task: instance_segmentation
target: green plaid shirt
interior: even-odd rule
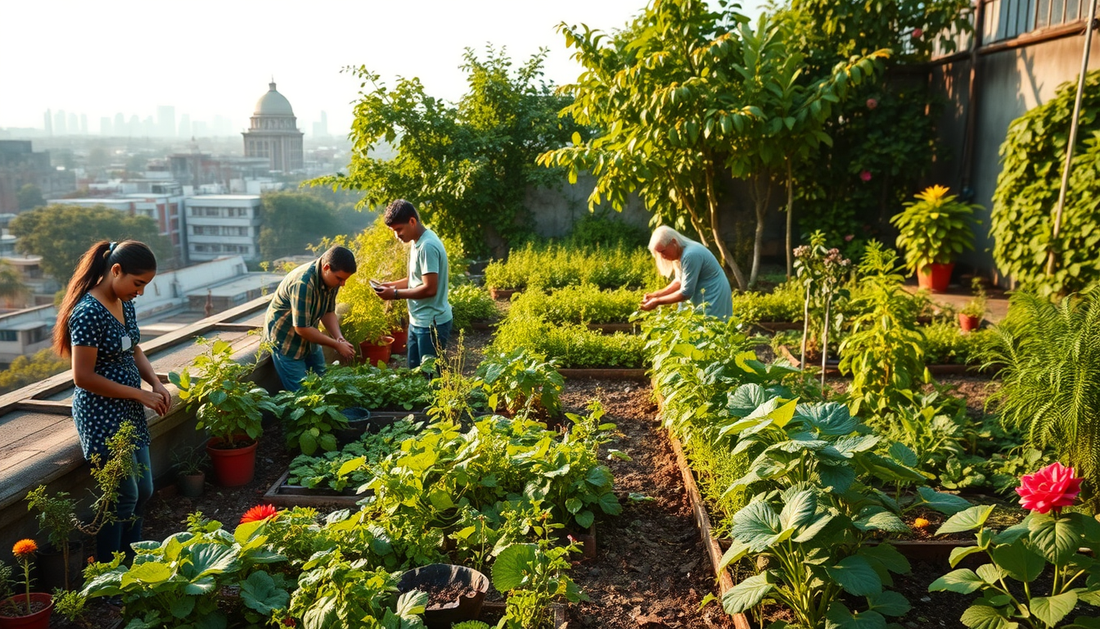
[[[313,350],[313,345],[295,332],[294,327],[317,327],[322,316],[335,310],[336,297],[339,289],[326,286],[322,277],[321,263],[319,259],[294,269],[284,277],[269,304],[265,317],[265,340],[271,343],[274,349],[290,359],[301,359]]]

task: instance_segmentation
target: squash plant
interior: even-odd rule
[[[325,389],[317,390],[321,377],[311,373],[303,381],[303,387],[297,391],[283,391],[276,395],[275,400],[281,407],[285,424],[286,447],[299,449],[303,454],[312,455],[319,449],[328,452],[338,449],[334,431],[348,428],[347,418],[341,413],[342,407],[335,405]]]
[[[560,397],[564,387],[564,379],[557,370],[557,366],[553,360],[545,361],[524,349],[517,349],[508,353],[500,353],[488,356],[478,367],[474,376],[489,397],[488,406],[494,411],[500,403],[510,413],[544,414],[554,417],[561,413]]]

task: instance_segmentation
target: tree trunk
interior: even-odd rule
[[[822,391],[825,391],[826,368],[829,328],[830,324],[829,320],[830,314],[831,296],[827,294],[825,300],[825,319],[823,323],[823,333],[822,342],[821,383]]]
[[[793,246],[792,242],[793,190],[793,183],[791,161],[788,157],[786,161],[787,206],[786,211],[786,277],[789,281],[793,274]]]
[[[713,169],[708,166],[705,171],[706,175],[706,189],[712,235],[719,250],[723,263],[732,273],[738,285],[738,289],[743,291],[748,288],[742,271],[727,248],[719,232],[719,223],[717,211],[717,200],[714,193],[713,184]]]
[[[709,244],[706,235],[706,231],[704,226],[696,211],[693,203],[688,203],[687,198],[679,188],[674,186],[676,193],[679,198],[681,207],[685,209],[688,213],[690,222],[698,235],[701,244],[709,249]]]
[[[752,183],[756,221],[752,265],[748,284],[749,288],[755,286],[758,277],[765,224],[766,212],[770,197],[770,179],[766,172],[752,176]]]

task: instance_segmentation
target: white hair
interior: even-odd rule
[[[685,236],[667,225],[661,225],[655,228],[648,244],[648,248],[655,260],[659,273],[665,277],[679,276],[680,270],[680,260],[667,260],[655,251],[657,246],[664,247],[675,240],[682,252],[688,243],[694,243],[695,241]]]

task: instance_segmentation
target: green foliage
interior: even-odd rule
[[[503,355],[522,350],[553,360],[562,368],[641,368],[644,364],[643,340],[636,335],[617,332],[613,334],[604,334],[581,324],[552,324],[540,318],[510,318],[497,328],[497,334],[489,351]]]
[[[18,189],[17,194],[17,203],[19,211],[26,211],[41,207],[46,205],[46,201],[42,194],[41,190],[37,185],[27,183]]]
[[[797,322],[803,317],[803,288],[796,281],[789,281],[776,286],[771,292],[763,293],[754,291],[738,292],[733,293],[733,312],[735,317],[744,322]]]
[[[647,246],[650,234],[643,228],[628,224],[612,215],[610,211],[606,210],[585,213],[573,223],[571,231],[563,241],[566,246],[572,248],[585,248],[610,247],[632,249]]]
[[[506,53],[489,47],[483,60],[470,48],[464,53],[462,69],[466,72],[468,91],[456,105],[431,97],[417,78],[399,80],[392,90],[364,66],[348,69],[360,83],[359,101],[355,104],[352,128],[353,156],[347,173],[318,178],[309,183],[364,191],[363,203],[380,207],[399,197],[411,201],[437,233],[461,240],[465,251],[478,255],[490,251],[502,256],[508,245],[530,235],[530,216],[523,203],[528,186],[545,186],[555,179],[555,174],[535,167],[536,155],[564,144],[575,128],[568,117],[560,119],[555,113],[569,102],[567,98],[555,95],[542,78],[545,51],[541,51],[516,70]],[[372,158],[370,152],[384,144],[397,149],[393,159]]]
[[[266,521],[242,524],[232,533],[224,530],[219,522],[203,522],[193,519],[189,531],[172,534],[162,542],[144,541],[133,544],[138,554],[130,568],[122,564],[122,553],[116,554],[112,562],[98,563],[81,591],[81,595],[88,598],[119,596],[123,602],[124,618],[131,627],[167,626],[183,629],[206,627],[212,622],[224,627],[230,617],[241,618],[254,625],[265,622],[275,609],[286,608],[290,598],[284,577],[278,571],[268,571],[267,566],[286,561],[285,557],[267,549]],[[240,587],[240,598],[232,602],[222,597],[222,588]]]
[[[1027,292],[1016,292],[1011,296],[1009,316],[994,329],[992,345],[986,355],[987,361],[1004,366],[999,372],[1003,386],[990,398],[998,403],[1005,425],[1023,430],[1030,445],[1038,449],[1052,448],[1061,462],[1076,469],[1079,476],[1085,478],[1084,486],[1089,506],[1096,513],[1100,508],[1100,440],[1100,293],[1092,292],[1080,297],[1065,297],[1057,305]]]
[[[51,205],[19,214],[10,224],[11,233],[17,237],[17,249],[23,253],[42,256],[41,264],[42,270],[63,285],[68,283],[81,257],[91,245],[100,240],[121,241],[127,239],[139,240],[149,245],[162,265],[176,258],[176,251],[166,237],[160,235],[156,222],[149,217],[130,214],[101,206],[89,207],[65,205]]]
[[[982,361],[982,354],[995,334],[990,330],[976,330],[963,334],[956,322],[934,322],[928,325],[917,328],[923,337],[921,345],[926,364],[946,364],[979,365]]]
[[[420,372],[402,368],[380,368],[368,364],[352,367],[341,366],[329,368],[321,378],[303,383],[305,391],[323,393],[327,402],[340,408],[362,407],[372,410],[420,410],[432,402],[432,394],[429,383]]]
[[[1100,258],[1094,254],[1100,241],[1100,197],[1095,184],[1100,177],[1100,79],[1100,69],[1086,74],[1079,127],[1061,226],[1057,240],[1053,240],[1053,209],[1057,204],[1076,92],[1077,80],[1060,85],[1051,101],[1030,110],[1012,123],[1000,151],[1003,164],[994,194],[990,234],[994,240],[993,256],[997,266],[1027,289],[1045,296],[1070,294],[1100,281]],[[1049,250],[1054,250],[1054,274],[1045,274]]]
[[[304,455],[312,455],[319,449],[328,452],[336,450],[337,444],[334,432],[347,427],[347,418],[340,412],[345,408],[336,404],[336,400],[329,396],[329,391],[336,393],[335,387],[322,388],[321,379],[316,373],[309,373],[302,383],[302,387],[296,391],[284,390],[276,395],[274,401],[279,407],[283,414],[287,447],[301,451]]]
[[[278,413],[279,409],[264,389],[247,380],[255,368],[255,363],[238,363],[233,358],[233,348],[228,342],[197,337],[196,343],[211,347],[208,352],[196,356],[187,370],[169,373],[169,379],[179,390],[180,399],[194,412],[197,420],[196,429],[207,429],[210,435],[230,448],[239,447],[258,439],[262,433],[263,412]],[[192,376],[189,368],[195,368],[196,374]]]
[[[920,274],[931,273],[926,268],[932,264],[947,264],[954,261],[965,250],[973,250],[973,235],[970,218],[980,206],[957,201],[956,196],[947,194],[948,188],[936,184],[915,195],[919,201],[906,203],[904,211],[892,217],[890,222],[900,230],[896,245],[905,252],[906,265],[912,272]]]
[[[831,331],[837,328],[843,318],[839,313],[839,307],[851,296],[844,284],[850,273],[851,261],[843,257],[836,248],[825,249],[825,235],[817,230],[811,237],[810,244],[798,247],[793,251],[796,277],[804,292],[803,325],[800,359],[800,366],[805,367],[807,356],[807,348],[812,334],[816,345],[820,346],[822,361],[821,383],[824,388],[825,366],[828,355],[828,339]]]
[[[975,277],[971,280],[973,296],[958,313],[981,320],[985,316],[986,312],[987,297],[981,277]]]
[[[506,289],[556,289],[578,284],[593,284],[602,289],[651,289],[663,286],[663,280],[656,274],[651,255],[646,249],[605,248],[575,249],[552,245],[541,249],[528,244],[526,248],[512,251],[506,261],[494,261],[485,268],[485,284],[487,288]]]
[[[367,432],[357,441],[347,445],[338,451],[326,452],[318,456],[303,454],[295,458],[289,466],[288,484],[303,486],[310,489],[322,487],[342,492],[346,487],[358,487],[366,483],[373,477],[376,464],[390,454],[398,450],[404,440],[413,436],[419,431],[421,425],[405,419],[383,427],[378,433]],[[353,470],[345,472],[345,465]]]
[[[61,358],[49,348],[38,351],[32,355],[25,355],[16,357],[8,368],[0,372],[0,394],[9,392],[35,382],[39,382],[69,368],[69,362]]]
[[[303,566],[304,570],[291,600],[289,612],[292,617],[301,619],[304,629],[325,629],[338,626],[361,626],[382,629],[424,629],[421,617],[428,602],[428,595],[422,592],[414,591],[399,595],[397,588],[398,574],[392,574],[381,568],[373,569],[345,559],[339,550],[331,550],[314,556]]]
[[[564,379],[558,372],[554,361],[545,361],[520,347],[510,352],[490,353],[478,367],[475,376],[479,385],[484,389],[489,397],[489,406],[494,412],[500,403],[511,414],[519,413],[558,416],[561,411],[560,397],[564,387]]]
[[[840,370],[853,376],[849,392],[852,398],[852,411],[857,414],[864,410],[876,414],[905,403],[901,392],[912,388],[924,379],[922,336],[915,330],[914,319],[907,307],[912,303],[904,291],[895,253],[882,247],[877,241],[871,241],[859,266],[861,286],[867,290],[851,305],[859,313],[852,322],[852,330],[840,347]]]
[[[555,547],[544,541],[537,544],[513,544],[502,550],[493,566],[492,575],[494,586],[498,591],[508,594],[505,615],[500,624],[502,629],[538,629],[545,626],[549,618],[549,605],[556,599],[563,599],[569,602],[588,600],[566,573],[571,568],[568,558],[569,554],[578,550],[575,544],[563,547]]]
[[[957,569],[939,578],[929,586],[929,592],[949,591],[967,595],[980,591],[981,595],[961,616],[962,624],[972,628],[1025,626],[1044,629],[1062,626],[1093,627],[1097,613],[1077,617],[1072,625],[1061,624],[1079,605],[1100,606],[1100,569],[1094,554],[1100,549],[1100,525],[1094,518],[1078,513],[1060,513],[1058,508],[1048,514],[1031,513],[1020,523],[998,533],[984,526],[993,506],[975,506],[954,515],[941,526],[936,534],[955,533],[976,530],[974,546],[957,548],[951,554],[950,563],[953,568],[965,557],[979,554],[990,561],[973,570],[967,568]],[[1036,580],[1044,572],[1053,573],[1050,593],[1040,591]],[[1078,551],[1081,547],[1089,549],[1088,555]]]
[[[393,234],[380,215],[371,225],[351,239],[342,236],[322,242],[319,249],[335,245],[345,245],[355,254],[357,270],[339,291],[337,298],[337,313],[340,318],[340,327],[345,337],[354,344],[365,341],[375,343],[396,328],[402,328],[407,318],[407,309],[403,303],[395,305],[395,301],[383,301],[369,284],[370,280],[389,281],[400,279],[406,275],[407,248]]]
[[[262,194],[262,217],[263,221],[258,240],[260,254],[263,260],[274,260],[282,257],[307,253],[313,243],[345,233],[354,233],[364,228],[371,217],[356,212],[350,208],[339,210],[315,191],[303,192],[275,192]]]
[[[484,288],[470,284],[450,286],[448,293],[448,301],[452,309],[453,331],[470,330],[473,321],[492,322],[499,318],[500,314],[492,298]]]
[[[11,580],[13,572],[13,568],[2,561],[0,561],[0,600],[5,599],[12,594],[13,590],[11,584]]]
[[[539,290],[531,289],[514,298],[509,313],[509,319],[528,317],[539,317],[552,324],[575,323],[625,323],[629,321],[632,314],[638,310],[644,291],[621,288],[614,290],[602,290],[592,285],[573,285],[558,289],[549,294]]]

